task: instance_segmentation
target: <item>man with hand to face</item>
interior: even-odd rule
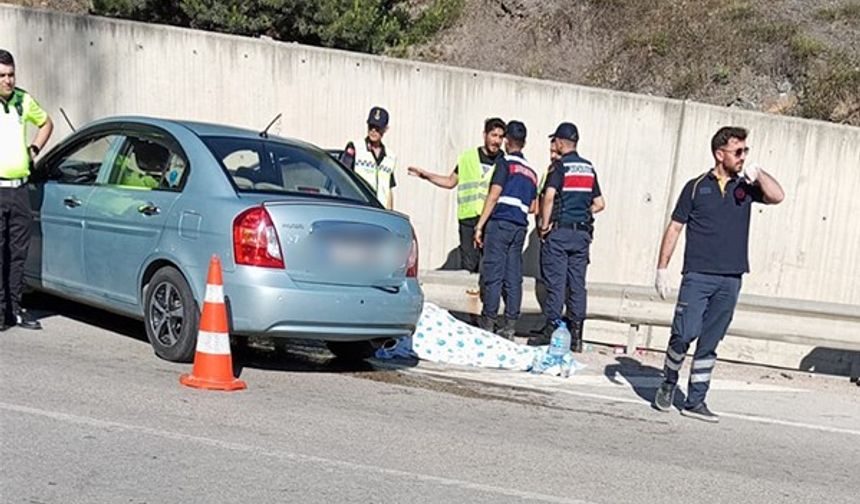
[[[714,167],[686,183],[679,197],[668,226],[662,238],[655,281],[656,290],[664,300],[669,294],[668,265],[682,229],[686,226],[686,241],[681,283],[664,366],[665,380],[656,393],[654,405],[658,410],[669,411],[672,406],[682,364],[692,341],[698,340],[693,357],[686,400],[680,412],[685,416],[716,423],[720,418],[708,409],[705,401],[717,355],[716,350],[731,322],[741,287],[742,275],[749,272],[748,251],[750,216],[753,203],[778,204],[784,200],[784,192],[776,180],[756,165],[745,165],[749,149],[746,142],[748,131],[738,127],[723,127],[712,137],[711,150],[715,163]]]

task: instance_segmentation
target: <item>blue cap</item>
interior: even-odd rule
[[[559,124],[556,130],[553,134],[549,135],[549,138],[556,138],[568,140],[575,142],[578,142],[579,138],[578,128],[572,123],[568,122],[564,122]]]
[[[367,121],[368,126],[376,126],[382,128],[386,128],[388,124],[389,118],[389,113],[383,107],[374,106],[370,110]]]
[[[504,137],[519,141],[526,141],[527,131],[526,127],[523,122],[518,121],[510,121],[507,125]]]

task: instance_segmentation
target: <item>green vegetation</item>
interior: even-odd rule
[[[835,54],[826,63],[818,66],[810,76],[801,95],[798,106],[799,115],[811,118],[854,124],[860,124],[860,62],[852,60],[844,54]]]
[[[789,43],[792,56],[799,61],[804,61],[821,55],[826,52],[826,47],[819,41],[811,37],[801,33],[799,33],[792,37]]]
[[[750,28],[753,37],[755,41],[766,44],[781,43],[791,39],[798,32],[798,28],[797,24],[788,22],[769,22],[753,24]]]
[[[838,7],[827,8],[823,8],[816,11],[815,16],[819,20],[828,22],[843,21],[856,23],[860,22],[860,2],[855,1]]]
[[[464,0],[434,0],[418,12],[410,12],[408,0],[184,0],[172,1],[150,0],[94,0],[91,9],[93,14],[133,19],[148,22],[163,23],[228,33],[253,36],[266,35],[276,39],[371,53],[381,53],[389,49],[424,42],[456,20],[462,10]]]

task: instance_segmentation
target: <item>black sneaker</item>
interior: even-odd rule
[[[677,386],[665,382],[660,385],[656,392],[653,405],[658,410],[666,412],[670,411],[674,403],[674,397]]]
[[[40,322],[29,314],[25,309],[21,308],[16,312],[15,317],[15,324],[20,327],[24,329],[39,330],[43,328]]]
[[[708,422],[715,423],[719,422],[719,416],[709,410],[704,402],[692,407],[686,407],[681,410],[681,415]]]

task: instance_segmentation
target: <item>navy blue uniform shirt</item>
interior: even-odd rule
[[[750,219],[752,202],[763,202],[763,192],[759,186],[751,185],[744,179],[733,177],[727,181],[724,192],[720,188],[716,176],[710,171],[687,182],[680,195],[672,215],[672,220],[686,225],[686,241],[683,274],[690,272],[727,275],[740,275],[749,271],[748,248]]]
[[[522,226],[527,226],[530,207],[537,195],[537,188],[538,180],[536,172],[529,165],[521,152],[514,152],[498,158],[490,184],[502,186],[502,192],[492,214],[490,219],[500,219],[509,221]]]
[[[546,180],[546,187],[552,187],[556,189],[556,196],[554,200],[552,222],[558,222],[565,224],[588,223],[592,220],[591,206],[594,199],[601,196],[601,191],[596,172],[591,162],[581,157],[574,151],[553,162],[553,166]]]

